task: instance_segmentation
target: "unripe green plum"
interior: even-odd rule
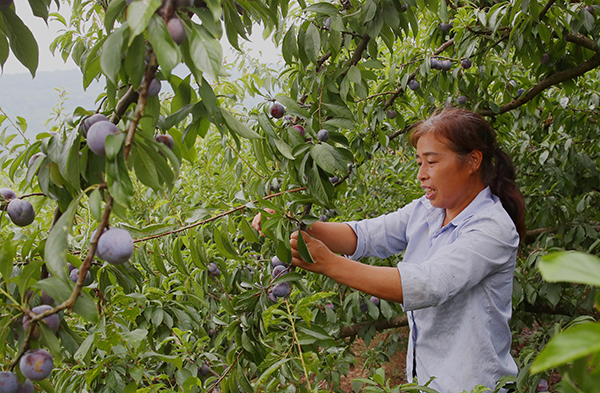
[[[59,328],[60,322],[59,316],[56,314],[51,314],[42,320],[51,328],[54,333],[57,333]],[[41,305],[31,309],[32,312],[38,315],[46,311],[54,309],[53,307],[48,305]],[[29,324],[29,320],[30,320],[29,316],[25,315],[22,322],[24,332],[28,330]],[[39,332],[36,327],[34,330],[33,337],[39,338]]]
[[[23,355],[19,363],[21,372],[25,377],[33,381],[41,381],[49,376],[53,368],[53,356],[45,350],[40,348],[36,349],[30,350]]]
[[[13,199],[16,199],[17,197],[16,193],[11,189],[9,188],[0,188],[0,194],[3,199],[4,197],[4,200],[9,201]]]
[[[26,226],[30,224],[34,221],[35,217],[35,211],[31,203],[27,201],[20,199],[14,199],[9,202],[7,208],[7,212],[11,220],[14,224],[22,227]]]
[[[34,393],[35,391],[35,389],[33,383],[28,379],[26,379],[24,383],[21,385],[19,382],[19,386],[17,389],[15,393]]]
[[[177,45],[181,45],[185,41],[186,37],[186,33],[183,24],[179,18],[175,17],[169,19],[167,23],[167,29],[172,39]]]
[[[88,131],[87,136],[87,143],[90,150],[99,156],[106,156],[105,145],[105,141],[107,136],[116,134],[121,131],[116,125],[109,121],[99,121],[91,126]]]
[[[13,4],[13,0],[0,0],[0,10],[8,8]]]
[[[12,372],[4,371],[0,373],[0,393],[16,393],[19,386],[17,375]]]
[[[96,255],[100,258],[113,265],[121,265],[127,262],[131,257],[133,253],[133,240],[128,231],[118,228],[111,228],[101,235],[97,246]]]

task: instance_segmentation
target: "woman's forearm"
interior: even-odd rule
[[[353,229],[348,225],[344,223],[332,222],[320,222],[320,221],[312,224],[307,231],[311,236],[322,241],[332,252],[340,254],[351,255],[355,252],[357,245],[357,237]]]

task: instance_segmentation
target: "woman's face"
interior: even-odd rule
[[[458,156],[446,144],[431,133],[426,133],[418,140],[416,157],[419,168],[417,177],[426,193],[426,198],[431,202],[432,206],[446,209],[446,224],[462,211],[477,195],[484,187],[480,175],[479,168],[481,163],[480,152],[474,151],[466,162],[460,160]]]

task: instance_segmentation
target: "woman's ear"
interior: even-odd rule
[[[483,158],[483,154],[481,151],[477,150],[473,150],[468,156],[468,163],[470,168],[472,172],[473,173],[480,169]]]

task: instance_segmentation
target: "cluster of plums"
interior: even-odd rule
[[[285,112],[285,108],[281,103],[276,102],[271,105],[270,109],[270,113],[273,118],[278,119],[284,118]],[[322,129],[317,132],[317,139],[321,142],[326,142],[330,137],[330,132],[326,129]],[[303,138],[305,134],[305,130],[302,125],[296,124],[291,127],[298,132]],[[289,121],[292,117],[290,115],[290,119],[285,119]]]
[[[280,298],[288,297],[291,291],[291,287],[289,282],[282,282],[274,285],[271,290],[268,294],[269,299],[276,302]],[[272,275],[273,279],[277,278],[288,273],[291,268],[276,256],[271,259]]]
[[[35,211],[31,203],[23,199],[19,199],[14,191],[9,188],[0,188],[0,197],[6,202],[8,202],[6,206],[6,210],[12,222],[16,225],[23,227],[32,223],[35,218]]]

